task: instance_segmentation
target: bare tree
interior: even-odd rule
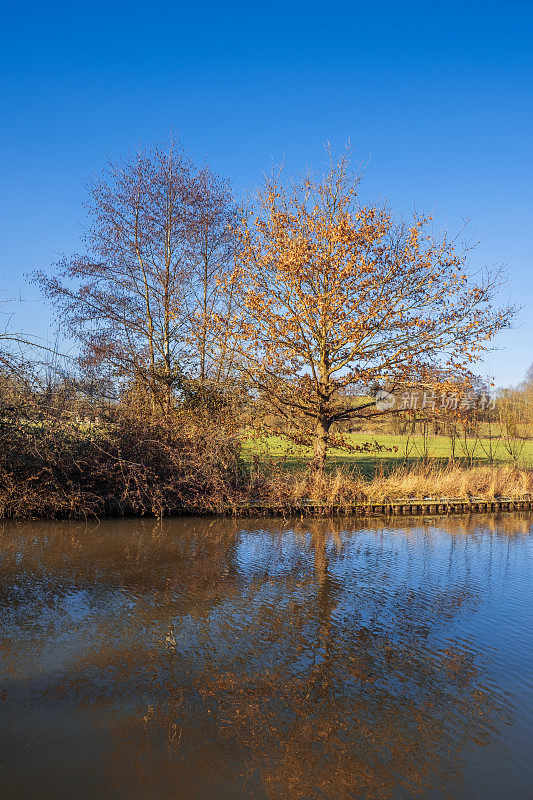
[[[173,394],[181,378],[193,368],[198,359],[198,331],[200,327],[200,371],[204,370],[209,346],[208,330],[212,285],[220,262],[217,257],[226,241],[228,227],[224,216],[230,201],[228,187],[206,168],[198,170],[175,140],[165,145],[157,144],[117,162],[109,161],[106,170],[88,183],[88,224],[84,236],[85,253],[63,259],[52,278],[40,272],[35,275],[45,294],[56,306],[62,326],[81,343],[83,363],[93,368],[104,365],[111,369],[114,377],[139,386],[149,397],[152,409],[168,414],[171,409]],[[195,295],[199,267],[203,263],[206,288],[203,299]]]
[[[232,292],[222,292],[223,283],[231,280],[234,250],[234,232],[236,221],[236,212],[228,182],[215,175],[205,167],[198,176],[199,196],[195,209],[194,225],[191,231],[191,242],[194,255],[194,264],[192,272],[192,291],[189,312],[194,324],[191,329],[198,357],[197,374],[199,383],[202,387],[209,381],[220,382],[228,368],[228,334],[221,331],[220,327],[213,324],[216,317],[230,313],[232,305]]]

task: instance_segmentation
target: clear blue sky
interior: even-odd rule
[[[76,249],[82,220],[83,178],[102,168],[106,153],[116,158],[138,144],[167,136],[172,129],[197,159],[206,158],[217,171],[230,178],[237,194],[257,183],[273,161],[284,158],[289,168],[321,167],[325,139],[340,149],[349,138],[356,162],[369,160],[364,197],[385,198],[401,210],[416,204],[453,228],[469,217],[472,235],[482,241],[473,258],[476,263],[507,263],[511,277],[510,296],[524,306],[514,331],[499,337],[503,351],[489,355],[484,369],[502,385],[519,381],[533,358],[532,188],[533,184],[533,7],[529,2],[321,3],[113,3],[3,3],[0,22],[0,140],[2,188],[0,195],[1,283],[7,295],[21,291],[25,300],[14,319],[17,326],[46,337],[51,316],[24,274]]]

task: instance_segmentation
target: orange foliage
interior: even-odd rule
[[[436,237],[430,233],[430,217],[414,216],[409,223],[397,220],[384,208],[359,203],[357,194],[359,178],[350,174],[346,155],[318,179],[310,175],[286,187],[278,174],[266,181],[255,207],[243,217],[238,234],[238,250],[232,288],[238,310],[230,320],[240,337],[238,348],[241,368],[269,408],[314,442],[315,468],[324,469],[331,427],[350,418],[382,414],[366,388],[375,383],[391,392],[412,385],[442,390],[472,375],[470,370],[496,332],[508,325],[513,311],[508,307],[496,310],[491,305],[498,286],[498,273],[486,273],[477,283],[468,276],[467,252],[458,252],[455,243],[446,236]]]

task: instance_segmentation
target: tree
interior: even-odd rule
[[[533,433],[533,362],[529,367],[520,388],[523,398],[524,416],[524,420],[526,423],[526,430],[529,437],[531,437]]]
[[[192,328],[198,355],[197,371],[199,387],[203,387],[210,381],[219,384],[231,371],[228,350],[231,346],[228,337],[213,323],[215,316],[231,313],[232,303],[232,292],[224,293],[222,289],[224,280],[231,282],[231,272],[233,261],[236,214],[228,182],[215,175],[205,167],[198,176],[199,194],[195,210],[195,223],[191,231],[191,241],[195,255],[193,273],[190,316],[197,322]]]
[[[242,336],[238,348],[242,367],[256,392],[279,415],[297,425],[299,439],[314,444],[314,467],[324,470],[332,425],[357,417],[389,412],[364,388],[374,384],[391,392],[406,384],[436,388],[446,386],[447,381],[470,375],[470,366],[479,358],[496,332],[508,325],[513,311],[508,307],[493,311],[492,304],[499,278],[498,273],[487,273],[477,282],[467,276],[467,252],[456,253],[454,242],[446,237],[436,238],[430,234],[430,218],[415,216],[409,223],[395,220],[386,209],[357,202],[358,177],[351,175],[346,155],[317,179],[310,174],[286,187],[277,173],[265,182],[254,207],[243,216],[238,235],[238,248],[234,278],[238,310],[231,322]]]
[[[533,362],[529,367],[527,371],[524,379],[524,383],[529,386],[533,386]]]
[[[19,380],[28,379],[34,368],[51,368],[51,360],[56,361],[61,357],[57,347],[50,347],[40,342],[36,336],[15,330],[10,326],[15,313],[13,309],[14,298],[0,298],[0,373],[3,378],[11,378],[15,377]]]
[[[204,373],[209,343],[208,329],[212,298],[211,285],[226,243],[231,202],[228,186],[206,168],[197,169],[176,141],[171,140],[167,146],[157,144],[116,163],[109,161],[106,171],[88,183],[89,197],[87,207],[89,222],[83,241],[87,252],[61,260],[53,277],[37,272],[36,278],[48,298],[54,303],[64,328],[81,343],[81,361],[93,369],[104,366],[110,369],[114,377],[140,389],[147,394],[153,412],[170,413],[174,393],[182,377],[197,368]],[[204,281],[209,283],[202,301],[194,292],[201,264],[205,266]],[[198,345],[198,326],[202,331]]]

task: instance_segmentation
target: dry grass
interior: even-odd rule
[[[466,467],[451,463],[447,465],[431,465],[400,469],[385,477],[379,476],[370,481],[368,494],[369,498],[427,497],[451,497],[464,498],[473,497],[487,499],[502,497],[521,497],[533,493],[533,470],[508,464],[502,465],[489,465]]]
[[[467,499],[471,497],[490,499],[501,497],[510,498],[533,496],[533,470],[511,465],[477,466],[467,467],[451,463],[446,465],[417,465],[409,467],[402,467],[387,475],[378,473],[370,481],[360,475],[340,470],[332,474],[320,475],[305,473],[288,474],[272,470],[260,480],[256,478],[255,486],[250,488],[253,499],[292,507],[302,504],[338,505],[369,501],[376,502],[402,498],[450,497]]]

